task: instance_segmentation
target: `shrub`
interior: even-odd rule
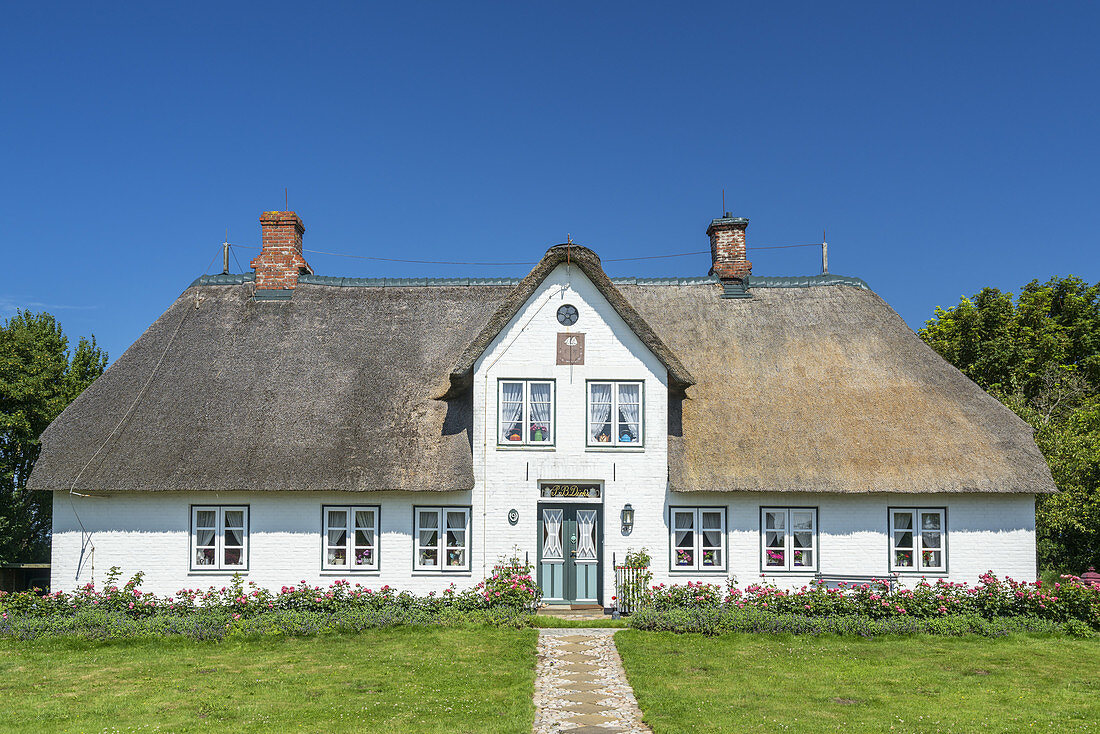
[[[89,584],[71,593],[59,592],[44,595],[36,591],[0,594],[0,637],[31,639],[42,636],[63,635],[94,639],[105,639],[152,635],[182,635],[199,639],[220,639],[228,635],[279,635],[322,634],[399,625],[458,624],[489,624],[518,627],[526,625],[541,596],[526,564],[515,564],[497,569],[492,576],[471,589],[457,592],[453,584],[442,592],[418,595],[384,586],[376,590],[338,579],[325,588],[304,582],[272,592],[236,575],[225,586],[183,590],[164,598],[140,591],[141,572],[119,587],[119,569],[112,568],[101,590]]]
[[[1081,629],[1092,631],[1087,625],[1069,623],[1063,624],[1033,617],[1011,617],[988,619],[975,615],[955,615],[926,619],[909,617],[873,618],[862,615],[841,615],[814,617],[788,612],[774,612],[752,607],[707,609],[700,608],[657,610],[650,608],[642,609],[629,620],[634,629],[683,633],[693,632],[711,635],[729,632],[774,634],[821,635],[825,634],[874,636],[926,634],[948,636],[975,634],[990,637],[1019,633],[1055,633],[1082,634]]]

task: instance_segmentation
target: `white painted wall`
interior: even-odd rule
[[[531,488],[521,487],[490,510],[491,527],[483,535],[480,517],[472,517],[475,569],[469,573],[413,572],[412,507],[416,504],[469,504],[469,493],[326,493],[260,492],[223,494],[213,498],[209,493],[129,493],[88,499],[55,493],[52,588],[69,590],[93,580],[100,585],[111,566],[120,566],[125,579],[139,570],[147,573],[143,589],[164,595],[180,589],[223,585],[233,572],[190,571],[190,505],[195,504],[247,504],[250,508],[250,560],[246,578],[274,589],[303,580],[324,586],[341,577],[374,588],[385,584],[422,593],[446,588],[452,581],[461,589],[479,581],[479,538],[488,538],[490,568],[499,552],[507,552],[515,544],[535,558],[535,531],[532,519],[526,532],[509,527],[503,513],[516,506],[524,518],[533,519],[537,500]],[[622,554],[627,547],[647,547],[653,557],[654,583],[683,583],[689,580],[723,583],[730,574],[743,586],[760,580],[760,506],[818,506],[820,564],[824,573],[886,574],[888,570],[887,507],[902,506],[947,507],[948,580],[973,583],[986,570],[1020,579],[1035,579],[1034,501],[1032,495],[900,495],[742,494],[668,495],[653,504],[631,495],[637,518],[631,535],[623,536],[616,520],[626,489],[608,501],[604,552]],[[380,569],[375,572],[344,573],[322,571],[321,506],[328,504],[376,504],[381,506]],[[728,508],[729,570],[711,573],[669,572],[668,504]],[[813,574],[768,574],[766,580],[785,588],[806,584]],[[91,536],[81,565],[82,535],[75,512]],[[613,579],[606,579],[604,604],[609,604]]]
[[[54,500],[51,588],[69,590],[94,580],[99,586],[112,566],[120,566],[124,579],[141,570],[146,574],[142,589],[166,595],[184,588],[223,586],[234,571],[190,571],[190,505],[249,505],[249,565],[245,577],[263,587],[276,589],[304,580],[311,584],[327,585],[340,577],[375,589],[385,584],[419,593],[444,590],[452,581],[460,588],[471,586],[482,578],[478,572],[413,572],[413,505],[470,505],[469,493],[392,493],[249,492],[215,494],[207,492],[172,493],[168,492],[129,493],[87,498],[56,492]],[[338,505],[380,505],[379,571],[351,573],[321,570],[322,554],[321,506]],[[90,544],[82,543],[81,524],[89,532]]]

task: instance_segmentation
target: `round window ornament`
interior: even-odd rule
[[[518,510],[514,509],[510,509],[508,513],[508,522],[512,525],[517,525],[519,518],[519,514]]]
[[[575,324],[579,317],[579,313],[576,307],[570,304],[566,304],[559,307],[557,311],[557,319],[562,325],[571,326]]]

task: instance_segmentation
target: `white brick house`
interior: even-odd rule
[[[1027,425],[938,357],[861,280],[834,276],[755,278],[745,257],[745,220],[728,216],[711,222],[712,273],[699,278],[608,279],[595,253],[575,245],[555,245],[525,279],[382,280],[316,277],[301,256],[302,223],[291,211],[264,214],[264,248],[252,274],[202,277],[47,430],[30,486],[55,493],[52,586],[61,590],[101,579],[110,566],[146,573],[146,588],[161,594],[212,583],[238,572],[263,586],[345,579],[420,591],[471,585],[516,550],[536,565],[547,603],[610,606],[616,561],[631,548],[648,548],[657,582],[760,580],[799,587],[819,573],[942,577],[969,582],[986,570],[1019,578],[1035,577],[1034,496],[1055,489]]]

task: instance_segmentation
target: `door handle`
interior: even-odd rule
[[[574,550],[570,552],[570,557],[574,559],[576,559],[577,555],[577,551],[575,550]]]

